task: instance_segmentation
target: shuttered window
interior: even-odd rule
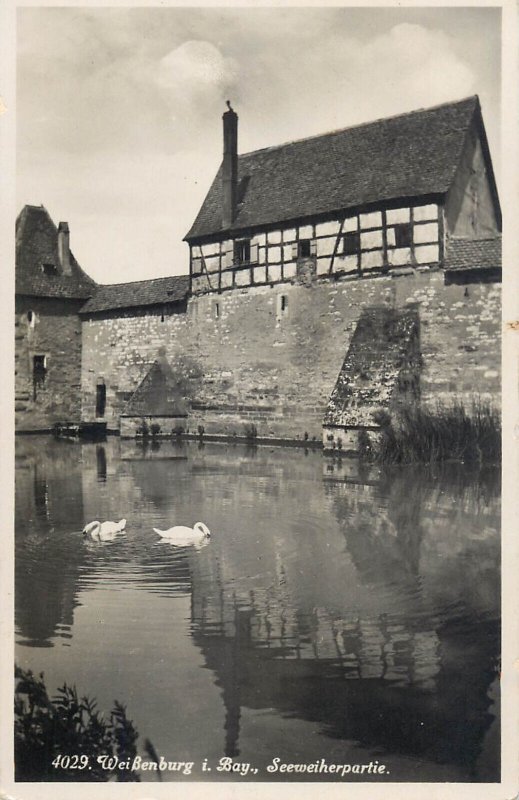
[[[251,244],[250,239],[241,239],[239,240],[235,240],[234,245],[234,264],[249,264],[251,260]]]

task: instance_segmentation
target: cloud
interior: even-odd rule
[[[235,62],[229,58],[225,58],[216,46],[207,41],[189,40],[170,52],[159,61],[159,81],[166,87],[178,91],[181,86],[183,93],[189,93],[200,88],[204,90],[213,91],[234,81],[237,73]]]
[[[171,132],[178,146],[185,146],[199,130],[206,128],[206,120],[212,118],[217,119],[228,97],[237,95],[239,69],[235,58],[224,56],[216,45],[206,40],[188,40],[162,57],[156,66],[154,77],[163,94],[163,100],[169,111],[169,118],[173,125]]]
[[[317,41],[303,52],[297,50],[297,42],[286,40],[284,49],[273,52],[266,50],[256,55],[253,68],[243,72],[241,90],[245,115],[251,117],[250,132],[246,134],[248,149],[330,130],[458,98],[475,92],[476,84],[474,72],[456,53],[451,38],[442,31],[415,24],[403,23],[392,27],[382,35],[364,40],[340,30],[329,34],[323,41]],[[261,118],[272,120],[272,125],[261,124]]]
[[[99,280],[127,280],[182,271],[187,267],[187,249],[181,238],[190,226],[219,165],[222,145],[221,118],[228,97],[240,116],[240,153],[469,95],[485,84],[494,103],[486,127],[499,126],[497,73],[486,69],[497,45],[488,46],[487,28],[496,34],[497,26],[468,10],[427,12],[417,22],[418,11],[388,10],[283,8],[154,8],[126,9],[22,8],[19,13],[18,131],[18,203],[43,202],[56,219],[69,219],[83,267]],[[463,23],[472,19],[471,38],[465,40]]]

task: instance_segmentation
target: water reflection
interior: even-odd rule
[[[499,475],[493,469],[470,475],[461,465],[435,470],[373,468],[355,461],[329,462],[316,452],[164,441],[158,450],[112,439],[104,445],[77,445],[24,439],[18,442],[17,497],[16,625],[27,663],[42,666],[35,647],[56,646],[66,634],[74,664],[92,694],[126,686],[142,718],[138,726],[167,757],[184,749],[190,758],[225,755],[247,757],[262,767],[276,754],[302,761],[324,756],[356,761],[360,752],[372,753],[394,765],[395,780],[498,780],[496,666],[499,652]],[[206,521],[214,534],[209,545],[199,552],[158,541],[152,529],[200,521]],[[126,536],[109,543],[85,543],[79,533],[86,520],[127,518]],[[190,703],[192,723],[169,724],[179,712],[178,704]],[[101,673],[84,662],[91,647],[96,647]],[[62,682],[65,661],[59,657],[47,664]],[[132,664],[109,665],[129,649],[135,651]],[[141,685],[152,652],[153,686]],[[194,674],[203,685],[193,693]],[[164,691],[172,704],[164,707]],[[202,683],[208,670],[213,680]],[[203,719],[208,739],[199,728]]]

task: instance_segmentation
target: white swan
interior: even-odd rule
[[[187,546],[191,545],[200,546],[211,536],[209,529],[204,523],[198,522],[191,528],[184,526],[175,526],[167,530],[161,530],[153,527],[154,532],[166,540],[174,544],[181,546]]]
[[[94,521],[86,525],[83,531],[83,535],[89,535],[93,540],[100,541],[108,541],[113,539],[120,533],[124,531],[126,524],[126,519],[122,519],[118,522],[106,521],[102,523],[98,521]]]

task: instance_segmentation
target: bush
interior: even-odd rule
[[[143,436],[141,437],[146,438],[149,436],[150,430],[148,425],[145,419],[143,418],[142,417],[140,424],[136,429],[136,435],[139,436]]]
[[[428,463],[449,460],[480,463],[485,462],[499,462],[501,457],[501,424],[499,412],[488,403],[475,399],[469,412],[461,401],[450,404],[438,403],[435,409],[413,405],[400,406],[392,417],[381,411],[376,421],[381,427],[380,444],[374,456],[375,460],[384,463],[406,463],[423,462]]]
[[[257,438],[258,434],[257,428],[254,423],[246,423],[244,426],[244,432],[245,438],[249,441],[253,441]]]
[[[85,696],[80,698],[75,687],[64,684],[50,700],[45,686],[43,672],[37,678],[31,670],[25,671],[15,666],[15,773],[17,781],[107,781],[115,777],[119,781],[140,781],[138,774],[131,770],[104,769],[97,762],[97,756],[116,756],[118,760],[132,759],[137,753],[136,744],[138,733],[131,720],[127,718],[124,706],[116,701],[107,721],[97,709],[95,700]],[[83,769],[69,768],[69,759],[61,758],[59,767],[51,763],[61,756],[87,756],[89,766]]]
[[[154,439],[156,437],[160,434],[161,430],[161,427],[159,423],[152,423],[150,427],[150,431],[151,435]]]

